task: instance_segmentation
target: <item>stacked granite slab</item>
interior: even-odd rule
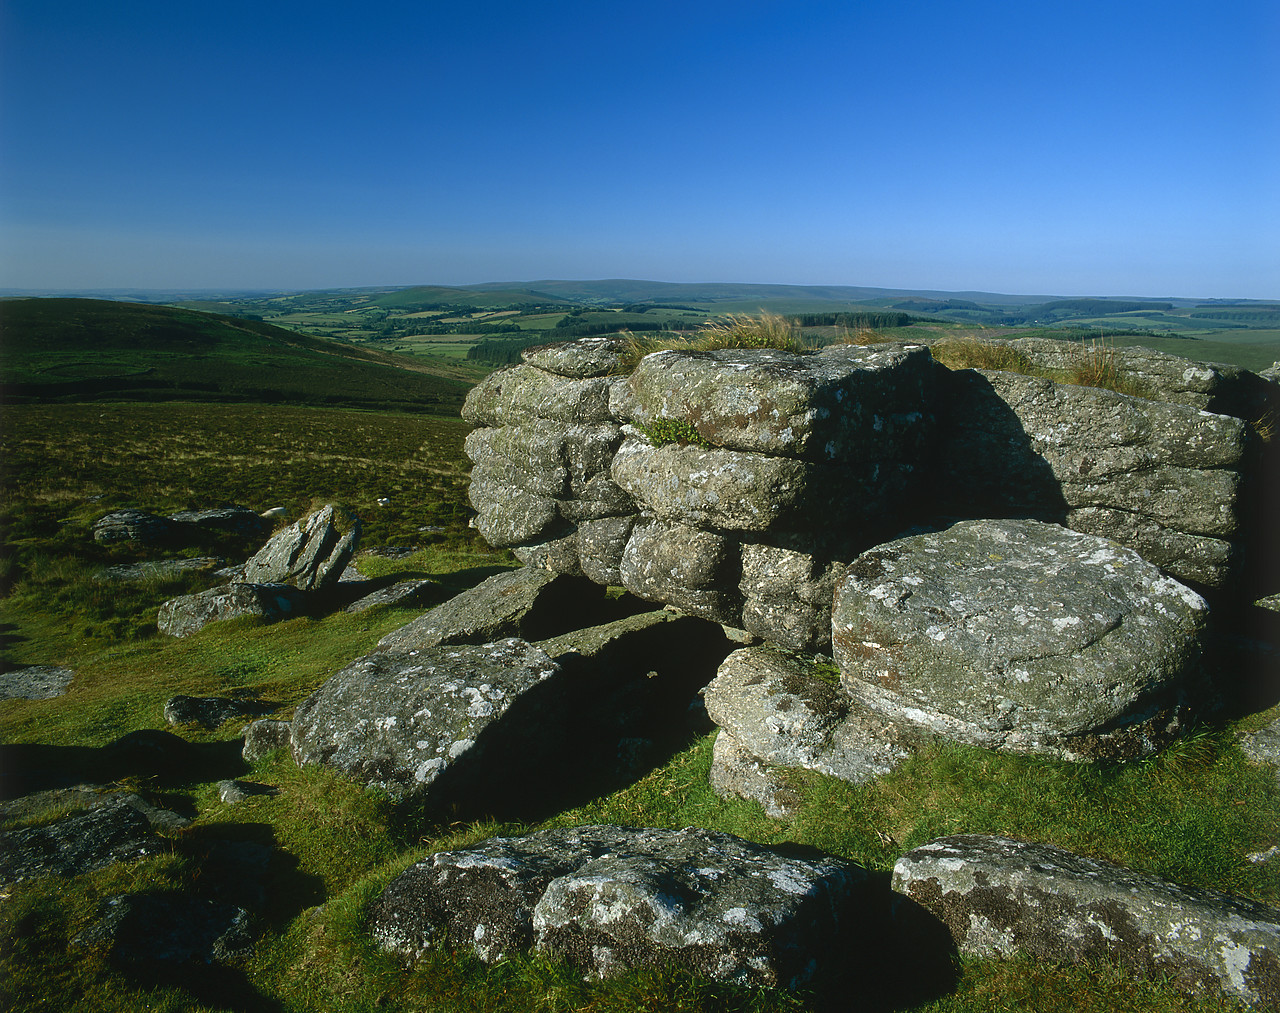
[[[930,404],[937,371],[926,348],[908,345],[838,346],[808,356],[762,349],[653,353],[621,377],[622,344],[612,339],[594,339],[530,351],[521,365],[493,374],[473,391],[462,414],[476,426],[466,444],[474,463],[471,496],[480,532],[494,545],[508,546],[526,563],[622,586],[639,595],[798,649],[823,649],[830,643],[829,616],[835,577],[844,562],[894,529],[917,482],[933,428]]]

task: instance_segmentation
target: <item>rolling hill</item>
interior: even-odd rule
[[[455,414],[470,384],[401,356],[306,335],[258,321],[165,306],[95,300],[54,298],[0,301],[0,394],[6,402],[110,400],[152,401],[189,400],[334,405]]]

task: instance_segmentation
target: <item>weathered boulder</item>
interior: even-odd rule
[[[184,511],[170,515],[168,519],[175,525],[189,525],[193,527],[226,532],[248,536],[259,536],[267,534],[271,528],[271,520],[247,507],[234,505],[228,506]]]
[[[963,370],[947,375],[948,413],[938,456],[948,506],[959,516],[1005,516],[1029,511],[1085,532],[1115,538],[1180,578],[1218,587],[1230,576],[1234,539],[1240,531],[1240,470],[1248,440],[1247,426],[1238,419],[1178,405],[1138,399],[1095,388],[1057,384],[1049,380],[996,371]]]
[[[596,583],[607,586],[622,586],[621,565],[627,542],[635,525],[635,516],[624,516],[583,521],[577,527],[575,535],[576,550],[581,573]]]
[[[25,699],[36,700],[51,699],[62,695],[67,692],[74,677],[74,671],[60,666],[38,665],[17,668],[0,674],[0,700],[9,699]]]
[[[248,911],[238,906],[193,896],[145,894],[120,894],[102,900],[95,922],[72,939],[72,945],[105,950],[114,962],[132,967],[224,964],[249,955],[253,948],[252,919]]]
[[[371,910],[370,930],[382,948],[415,958],[444,938],[472,943],[481,959],[491,963],[531,946],[556,958],[568,960],[592,978],[606,977],[628,968],[658,964],[682,966],[713,979],[747,985],[797,987],[856,950],[871,879],[862,868],[835,857],[795,857],[724,834],[691,827],[678,831],[589,826],[545,831],[524,838],[494,839],[469,850],[437,853],[411,867],[393,881]]]
[[[308,602],[305,593],[287,584],[232,583],[194,594],[171,599],[162,605],[158,615],[157,625],[160,632],[177,637],[190,636],[212,622],[244,616],[257,617],[268,623],[304,614]]]
[[[1010,345],[1024,354],[1036,367],[1070,373],[1088,360],[1111,362],[1123,378],[1138,386],[1146,398],[1176,403],[1219,414],[1226,414],[1248,421],[1260,418],[1267,410],[1269,401],[1277,392],[1268,389],[1265,377],[1233,364],[1189,360],[1184,357],[1139,346],[1113,346],[1102,343],[1082,343],[1042,338],[1020,338],[1009,341]]]
[[[849,694],[889,720],[986,747],[1080,759],[1148,754],[1177,726],[1183,695],[1199,671],[1200,635],[1208,616],[1204,600],[1130,551],[1113,543],[1047,523],[1028,520],[962,521],[944,529],[902,538],[863,553],[846,570],[837,589],[833,615],[833,650]]]
[[[219,557],[195,557],[154,560],[146,560],[131,564],[119,564],[103,568],[95,574],[95,579],[101,581],[142,581],[172,579],[186,573],[211,573],[224,565],[224,560]]]
[[[622,372],[629,351],[628,342],[624,339],[613,336],[602,336],[550,344],[524,349],[521,354],[522,361],[549,373],[577,379],[615,375]]]
[[[663,521],[642,519],[634,525],[619,567],[623,587],[642,598],[668,603],[703,618],[733,626],[741,626],[741,600],[737,586],[741,567],[738,543],[718,533]]]
[[[253,721],[246,725],[242,733],[243,743],[241,754],[246,763],[254,763],[276,751],[291,747],[292,727],[290,722],[263,718]]]
[[[0,836],[0,882],[9,883],[46,875],[71,876],[159,853],[166,845],[156,834],[146,815],[121,794],[106,796],[100,804],[42,825],[8,831]]]
[[[763,349],[730,349],[706,352],[660,351],[644,357],[626,382],[626,396],[615,404],[643,429],[661,420],[687,423],[707,445],[734,450],[828,462],[913,461],[931,432],[931,417],[927,405],[935,374],[931,356],[924,346],[899,345],[832,346],[813,356]]]
[[[386,635],[378,644],[378,649],[405,651],[447,644],[477,644],[514,636],[531,641],[544,639],[566,630],[571,616],[580,619],[589,617],[604,600],[604,589],[593,583],[539,568],[528,566],[498,574],[442,603],[406,625]]]
[[[618,380],[610,377],[569,378],[558,376],[532,365],[524,364],[494,371],[469,393],[462,412],[463,419],[476,426],[496,426],[519,425],[533,417],[585,424],[610,421],[609,404],[610,389]]]
[[[771,545],[747,543],[741,547],[741,574],[739,586],[743,601],[742,626],[752,633],[783,647],[799,651],[828,651],[831,643],[831,611],[835,586],[844,564],[807,553]]]
[[[1280,910],[1216,892],[1186,887],[1049,846],[980,835],[960,835],[941,839],[908,852],[895,864],[892,887],[946,923],[961,954],[982,957],[1009,957],[1020,952],[1054,960],[1076,962],[1111,960],[1142,976],[1165,977],[1183,988],[1202,993],[1226,992],[1267,1010],[1280,1007]]]
[[[1280,718],[1267,726],[1242,736],[1240,743],[1243,750],[1248,757],[1255,762],[1270,765],[1276,768],[1277,778],[1280,779]]]
[[[399,581],[392,585],[365,595],[346,607],[344,611],[354,614],[366,611],[374,607],[412,607],[423,603],[439,593],[441,586],[438,582],[428,578],[417,578]]]
[[[254,716],[270,712],[275,706],[255,699],[220,697],[197,697],[186,695],[177,695],[165,702],[162,715],[169,724],[199,724],[209,729],[214,729],[233,717]]]
[[[167,518],[135,509],[127,509],[110,513],[95,522],[91,529],[94,540],[103,544],[130,540],[147,546],[166,542],[173,534],[173,524]]]
[[[337,583],[356,551],[360,535],[360,521],[330,504],[300,521],[283,529],[274,536],[245,564],[243,582],[251,584],[288,584],[303,590],[313,590]]]
[[[485,754],[491,748],[513,762],[528,763],[535,759],[539,741],[544,752],[557,744],[546,740],[545,728],[557,726],[556,714],[563,704],[552,690],[559,667],[543,650],[513,638],[482,645],[455,645],[396,652],[382,651],[363,657],[337,673],[297,708],[292,724],[292,751],[299,765],[316,763],[332,767],[365,786],[381,788],[396,800],[429,806],[459,790],[456,786],[481,759],[497,762]]]
[[[737,794],[760,801],[771,815],[789,815],[798,800],[787,789],[785,781],[770,773],[771,768],[805,768],[858,784],[891,771],[911,753],[912,738],[850,699],[844,688],[827,673],[820,673],[813,661],[763,646],[741,648],[728,656],[703,694],[710,718],[721,728],[711,774],[712,785],[723,795]]]

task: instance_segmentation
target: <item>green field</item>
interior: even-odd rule
[[[1151,759],[1126,765],[1078,765],[946,745],[926,749],[897,772],[860,788],[811,773],[794,778],[804,805],[791,820],[771,820],[756,804],[719,799],[707,784],[712,735],[675,742],[628,786],[602,794],[581,790],[566,808],[533,825],[496,811],[488,821],[457,824],[398,821],[387,800],[316,768],[299,769],[285,751],[244,770],[236,762],[241,721],[179,731],[197,747],[201,763],[128,784],[158,804],[195,814],[162,854],[68,879],[39,879],[8,886],[0,897],[0,989],[8,1009],[222,1011],[685,1011],[911,1010],[962,1013],[999,1009],[1142,1013],[1235,1009],[1232,1003],[1191,1000],[1159,981],[1145,983],[1107,966],[1070,967],[1047,961],[960,961],[952,978],[845,982],[838,991],[796,994],[721,986],[673,969],[635,971],[607,983],[587,983],[567,966],[523,955],[486,968],[463,948],[436,951],[410,969],[374,950],[365,928],[367,906],[405,865],[432,851],[546,826],[601,822],[662,827],[702,826],[773,844],[797,843],[852,859],[884,875],[900,854],[943,833],[993,832],[1056,844],[1186,883],[1225,889],[1275,905],[1280,899],[1280,862],[1253,863],[1246,856],[1276,843],[1280,796],[1274,773],[1247,762],[1235,737],[1280,715],[1267,699],[1237,708]],[[65,664],[77,670],[70,693],[49,701],[0,700],[0,761],[10,776],[34,755],[53,771],[90,782],[101,776],[99,749],[129,731],[166,728],[161,709],[168,696],[248,692],[273,702],[283,719],[317,686],[421,611],[385,608],[264,624],[234,619],[178,641],[158,635],[155,616],[163,600],[208,585],[207,575],[107,585],[96,578],[101,567],[146,556],[132,545],[101,546],[89,534],[94,519],[125,505],[161,513],[234,501],[259,510],[284,505],[294,518],[323,501],[347,505],[363,519],[365,545],[414,548],[406,559],[364,557],[358,566],[371,580],[416,575],[438,580],[441,600],[516,562],[484,545],[468,526],[466,426],[456,414],[466,380],[404,369],[463,369],[454,335],[423,335],[410,354],[394,355],[287,334],[257,322],[134,307],[121,317],[91,306],[58,307],[49,302],[27,334],[15,330],[14,302],[3,304],[5,382],[26,385],[0,405],[0,586],[0,665]],[[70,941],[93,921],[102,898],[131,890],[233,898],[244,885],[218,876],[206,859],[220,841],[269,844],[273,855],[254,955],[229,968],[195,967],[174,978],[142,975]],[[281,399],[257,399],[244,375],[277,356],[293,379]],[[215,781],[236,775],[280,790],[231,807],[220,800]],[[187,553],[246,554],[257,545],[214,537]],[[63,385],[87,380],[114,383],[78,396]],[[193,375],[209,378],[198,399],[180,396]],[[136,378],[162,375],[178,386],[138,387]],[[5,828],[50,817],[5,814]],[[955,333],[953,325],[917,326],[913,334]],[[81,327],[58,324],[56,311],[88,322]],[[374,405],[379,382],[389,400]]]

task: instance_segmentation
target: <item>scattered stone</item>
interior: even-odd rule
[[[428,578],[419,578],[400,581],[390,586],[366,595],[345,608],[346,613],[360,613],[376,606],[413,607],[421,604],[438,593],[442,587],[440,583]]]
[[[1280,846],[1274,846],[1262,852],[1256,852],[1247,854],[1245,859],[1254,864],[1264,864],[1268,862],[1273,858],[1280,854]]]
[[[74,676],[74,671],[63,667],[39,665],[40,666],[28,666],[0,673],[0,700],[9,699],[24,699],[35,700],[52,699],[66,693]]]
[[[198,593],[169,600],[160,608],[157,625],[161,633],[177,637],[188,636],[197,632],[209,623],[244,616],[253,616],[270,623],[304,614],[308,600],[305,593],[288,584],[231,583]]]
[[[254,763],[279,750],[288,748],[291,744],[292,722],[269,719],[259,719],[248,724],[243,731],[243,739],[242,758],[248,763]]]
[[[462,645],[370,654],[345,667],[298,707],[292,723],[292,752],[298,764],[319,763],[334,768],[361,784],[382,789],[397,800],[429,805],[457,792],[455,786],[491,747],[525,765],[558,744],[546,741],[548,728],[558,728],[556,713],[564,705],[553,692],[530,693],[558,673],[559,667],[544,651],[516,638],[478,646]],[[503,720],[514,709],[516,716]]]
[[[273,796],[279,793],[279,789],[273,786],[241,781],[232,779],[225,779],[217,782],[220,800],[226,804],[232,805],[241,803],[254,796]]]
[[[101,543],[111,543],[125,541],[137,542],[144,545],[152,545],[164,542],[170,538],[173,532],[173,526],[169,519],[138,510],[128,509],[107,514],[94,523],[91,530],[94,540]]]
[[[1036,520],[962,521],[944,529],[898,539],[863,553],[847,568],[837,590],[833,615],[833,648],[849,694],[890,721],[985,747],[1079,759],[1147,755],[1177,729],[1185,693],[1199,673],[1200,638],[1208,610],[1202,598],[1117,544]]]
[[[131,564],[120,564],[101,569],[95,575],[95,579],[102,581],[140,581],[173,579],[187,573],[214,572],[224,565],[224,560],[218,557],[193,557],[142,561]]]
[[[9,831],[0,836],[0,882],[9,883],[47,875],[71,876],[159,853],[167,846],[154,832],[151,821],[125,798],[117,793],[83,812],[73,814],[43,825]]]
[[[1280,718],[1265,727],[1242,736],[1240,742],[1242,748],[1246,755],[1255,762],[1270,765],[1277,768],[1277,777],[1280,781]]]
[[[224,964],[249,956],[253,948],[250,913],[240,907],[192,896],[144,894],[123,894],[107,898],[102,903],[95,922],[72,939],[75,946],[106,950],[116,962],[131,966]]]
[[[831,857],[796,857],[728,835],[692,827],[678,831],[589,826],[545,831],[522,838],[494,839],[472,849],[434,854],[396,878],[372,908],[369,927],[376,942],[383,948],[414,959],[444,938],[471,943],[480,959],[491,963],[531,947],[557,959],[566,959],[591,978],[604,978],[634,967],[675,964],[716,980],[750,986],[798,987],[857,950],[867,913],[870,876],[857,865]]]
[[[360,535],[360,521],[330,504],[279,532],[245,564],[245,582],[252,584],[290,584],[302,590],[314,590],[337,582],[356,551]]]
[[[585,580],[564,576],[540,568],[525,567],[499,574],[437,606],[405,626],[385,636],[378,644],[378,649],[405,651],[451,643],[484,643],[513,635],[533,642],[564,631],[589,614],[604,600],[604,589]]]
[[[262,536],[270,530],[270,521],[251,509],[241,506],[223,507],[184,511],[169,516],[169,520],[176,525],[187,525],[199,528],[248,536]]]
[[[164,706],[163,714],[166,721],[172,725],[193,723],[201,725],[208,729],[215,729],[233,717],[254,716],[270,712],[275,707],[260,700],[220,697],[199,697],[179,695],[169,699]]]
[[[1049,846],[980,835],[960,835],[941,839],[908,852],[895,864],[892,889],[918,903],[947,925],[961,955],[1000,959],[1019,953],[1068,962],[1115,961],[1141,976],[1164,977],[1183,989],[1210,994],[1220,990],[1266,1009],[1280,1008],[1280,910],[1221,893],[1186,887]]]
[[[365,549],[360,552],[361,558],[366,556],[398,560],[403,560],[411,557],[421,550],[417,546],[392,546],[384,546]]]

